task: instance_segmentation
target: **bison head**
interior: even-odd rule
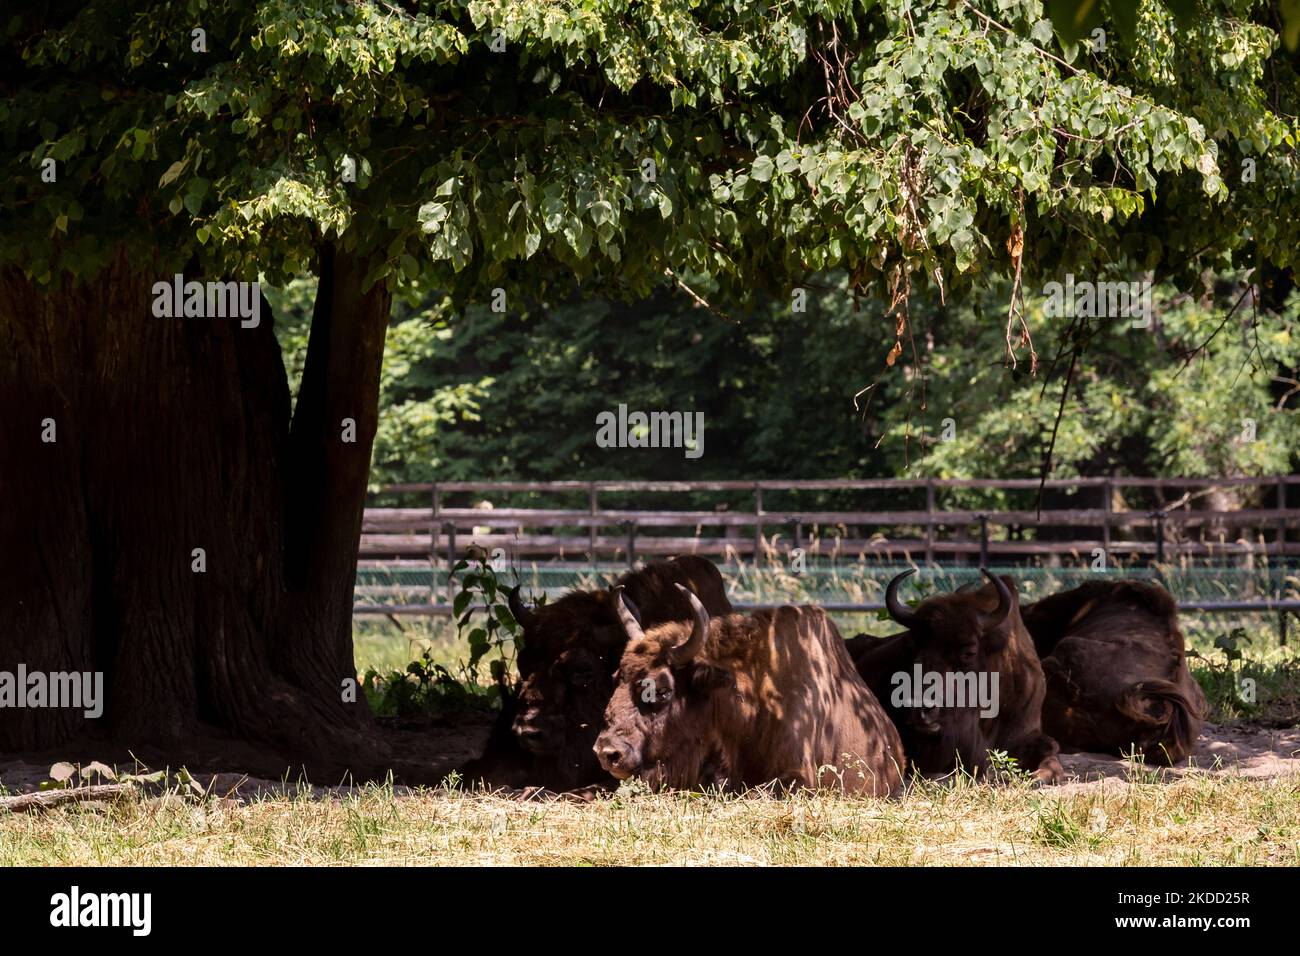
[[[520,680],[512,729],[522,748],[536,755],[561,759],[568,763],[589,763],[595,771],[591,748],[597,734],[603,708],[613,689],[612,675],[624,637],[616,618],[611,612],[609,594],[576,592],[551,605],[533,609],[525,606],[515,589],[508,594],[511,611],[523,629],[523,642],[517,658]]]
[[[912,610],[898,600],[898,586],[915,568],[896,576],[886,589],[885,602],[891,618],[908,629],[912,651],[912,671],[899,677],[898,687],[909,686],[911,700],[891,708],[898,717],[906,751],[921,772],[947,772],[959,758],[965,768],[972,771],[984,766],[986,749],[980,723],[980,706],[967,692],[962,702],[947,699],[947,694],[960,680],[963,691],[974,691],[983,675],[987,687],[989,674],[998,670],[998,656],[1010,639],[1017,600],[1013,585],[981,568],[989,583],[981,588],[967,588],[930,598]],[[923,680],[942,680],[943,691],[938,702],[915,685],[918,669]]]
[[[616,605],[627,638],[614,689],[605,710],[605,727],[593,747],[604,769],[620,780],[639,775],[651,786],[689,786],[701,782],[721,781],[726,776],[718,749],[711,746],[707,704],[714,693],[734,685],[733,671],[707,660],[706,643],[710,625],[710,615],[693,593],[677,584],[692,606],[693,621],[665,623],[646,632],[634,607],[619,590]]]

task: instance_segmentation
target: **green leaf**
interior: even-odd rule
[[[508,629],[513,631],[518,628],[517,622],[515,618],[507,605],[503,604],[495,604],[493,607],[493,613],[500,622]]]
[[[89,779],[93,777],[101,777],[108,780],[117,781],[117,774],[109,766],[97,761],[93,761],[80,768],[80,776],[84,779]]]
[[[158,184],[160,188],[166,186],[172,182],[178,177],[188,164],[188,158],[186,158],[172,163],[159,179]]]

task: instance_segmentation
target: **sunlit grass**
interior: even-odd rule
[[[592,804],[523,802],[448,789],[407,793],[376,785],[340,796],[275,797],[244,804],[216,799],[195,803],[176,799],[90,804],[40,815],[0,816],[0,865],[148,865],[152,864],[339,865],[371,864],[760,865],[1295,865],[1300,863],[1300,776],[1261,781],[1207,774],[1165,783],[1142,777],[1100,784],[1038,790],[1023,784],[918,784],[899,799],[880,800],[807,793],[784,797],[646,793],[630,788]]]

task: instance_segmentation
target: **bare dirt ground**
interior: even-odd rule
[[[1198,740],[1195,752],[1190,758],[1172,767],[1140,767],[1132,761],[1111,755],[1087,753],[1061,753],[1061,763],[1069,779],[1060,786],[1064,791],[1073,792],[1114,785],[1129,780],[1135,771],[1143,770],[1159,779],[1173,780],[1192,775],[1228,775],[1258,779],[1271,779],[1300,773],[1300,728],[1276,729],[1235,728],[1206,724]]]
[[[1206,724],[1193,757],[1173,767],[1140,766],[1131,761],[1106,754],[1062,753],[1060,758],[1068,780],[1051,790],[1066,794],[1123,786],[1136,773],[1146,774],[1147,779],[1171,781],[1197,775],[1224,776],[1266,780],[1300,773],[1300,728],[1280,729],[1233,728]],[[294,780],[276,780],[236,773],[194,773],[192,777],[214,796],[244,801],[302,793],[307,788],[317,797],[348,793],[351,787],[308,784]],[[430,750],[437,748],[448,755],[445,761],[447,772],[476,755],[486,739],[488,724],[480,720],[466,726],[448,721],[433,722],[420,731],[436,739],[424,741]],[[0,760],[0,783],[10,795],[35,791],[49,776],[50,763],[30,757]],[[407,788],[397,787],[397,793],[408,792]],[[119,764],[117,769],[133,770]]]

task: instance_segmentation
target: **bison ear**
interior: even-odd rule
[[[981,636],[981,645],[984,653],[1000,653],[1008,645],[1011,634],[1011,624],[1008,620],[1002,623],[985,630]]]
[[[708,692],[730,688],[735,685],[735,677],[733,672],[729,669],[706,663],[695,662],[686,671],[687,679],[692,689],[701,692]]]
[[[1017,626],[1018,620],[1017,616],[1013,614],[1001,622],[996,624],[984,623],[984,629],[980,640],[982,649],[986,653],[999,653],[1005,649],[1011,639],[1013,628]]]

